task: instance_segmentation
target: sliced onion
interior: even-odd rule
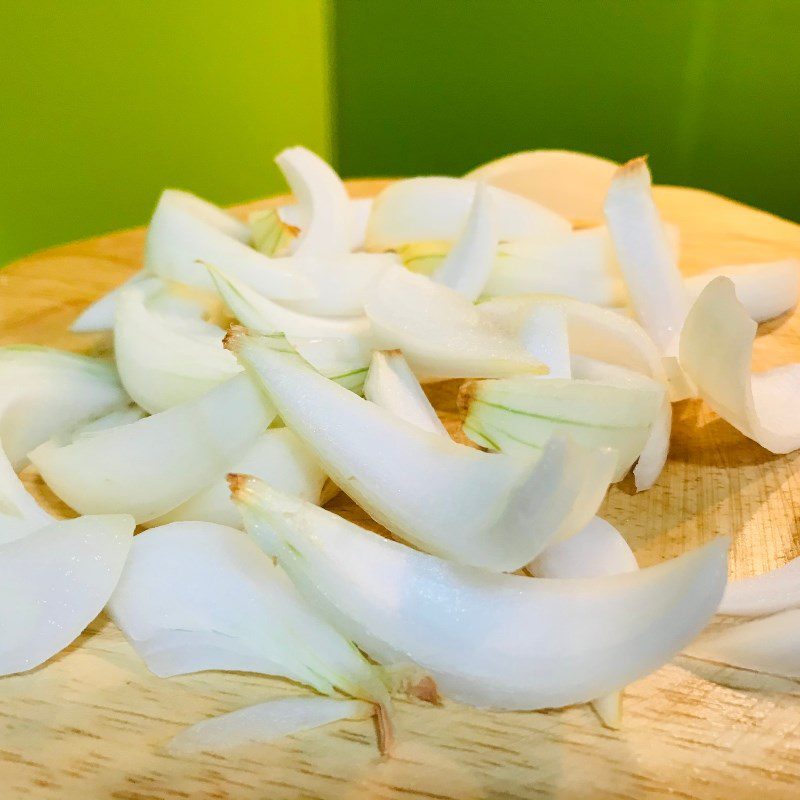
[[[708,284],[695,302],[685,322],[680,341],[680,364],[697,386],[698,391],[715,412],[747,436],[774,453],[787,453],[800,447],[800,421],[798,417],[796,399],[800,390],[800,364],[792,364],[761,372],[751,373],[752,350],[757,326],[736,296],[734,285],[728,278],[718,277]]]
[[[475,190],[471,208],[463,231],[433,275],[433,279],[459,292],[473,303],[481,295],[492,270],[497,242],[493,224],[491,202],[487,187],[479,183]]]
[[[752,318],[757,322],[764,322],[781,315],[796,306],[800,289],[800,262],[796,259],[788,259],[779,261],[722,267],[705,271],[685,279],[690,298],[694,301],[705,287],[716,277],[723,276],[733,281],[737,297]]]
[[[274,411],[248,376],[239,374],[201,397],[153,416],[66,442],[50,440],[31,452],[31,460],[52,490],[71,507],[82,514],[128,512],[140,523],[158,517],[182,503],[223,474],[237,458],[243,455],[274,417]]]
[[[116,304],[120,294],[127,289],[148,280],[152,280],[145,270],[139,270],[119,286],[101,297],[82,311],[69,327],[70,331],[76,333],[84,333],[105,331],[113,329],[116,310]]]
[[[279,257],[289,255],[292,244],[297,236],[298,230],[284,222],[279,213],[279,209],[269,208],[251,213],[248,220],[251,231],[253,246],[259,252],[268,257]]]
[[[667,563],[622,575],[582,580],[539,580],[522,576],[497,574],[459,565],[420,552],[367,531],[334,514],[281,493],[253,479],[237,476],[232,482],[235,497],[242,507],[247,530],[269,555],[275,555],[301,592],[349,637],[379,662],[412,661],[430,673],[446,697],[477,706],[511,709],[545,708],[586,701],[616,690],[659,667],[690,642],[714,614],[727,578],[727,539],[721,539]]]
[[[364,397],[371,402],[391,412],[406,421],[425,431],[436,433],[449,438],[449,434],[400,351],[379,352],[373,354],[368,374],[364,386]],[[246,472],[246,470],[233,470],[239,472]]]
[[[365,311],[371,323],[376,348],[386,350],[401,349],[416,375],[423,380],[438,380],[468,377],[500,377],[522,373],[541,373],[546,369],[525,350],[517,338],[504,332],[462,295],[427,278],[397,268],[386,273],[367,300]]]
[[[688,294],[673,251],[653,199],[650,173],[644,158],[637,158],[620,167],[613,178],[605,203],[606,220],[634,310],[640,322],[664,355],[676,355],[678,337],[689,306]]]
[[[202,752],[223,753],[250,744],[264,744],[279,740],[286,736],[295,734],[335,722],[350,719],[367,719],[375,714],[375,705],[362,701],[312,696],[281,698],[244,708],[202,721],[184,730],[170,741],[168,749],[172,755],[188,755]]]
[[[124,388],[139,406],[154,414],[199,397],[242,370],[233,357],[222,346],[224,331],[216,326],[196,321],[189,324],[181,318],[162,315],[152,310],[144,293],[135,289],[129,289],[120,295],[117,305],[114,339],[116,361]]]
[[[272,350],[267,340],[237,332],[228,342],[247,369],[258,376],[285,423],[309,446],[331,479],[392,533],[420,547],[464,563],[471,563],[498,570],[514,570],[526,564],[548,543],[571,534],[583,527],[596,511],[606,491],[614,463],[613,453],[586,449],[562,437],[553,437],[537,459],[483,453],[423,430],[329,381],[289,354]]]
[[[760,575],[729,582],[717,613],[731,616],[756,617],[771,614],[800,605],[800,558],[796,558],[781,567]]]
[[[571,378],[571,364],[569,344],[569,331],[566,310],[555,305],[536,308],[519,329],[519,338],[526,351],[547,366],[549,371],[543,378]]]
[[[394,249],[410,242],[429,241],[455,241],[463,230],[477,185],[475,181],[445,177],[420,177],[394,182],[375,199],[367,230],[366,247],[370,250],[383,250]],[[545,235],[565,234],[571,229],[569,223],[557,214],[525,198],[492,187],[489,191],[496,235],[499,240],[510,240]]]
[[[51,523],[53,519],[34,499],[27,491],[0,447],[0,545],[20,538]]]
[[[683,653],[691,657],[724,664],[749,670],[800,679],[800,609],[790,609],[770,616],[728,627],[719,632],[705,634],[686,648]]]
[[[326,476],[311,451],[287,428],[273,428],[261,434],[243,456],[227,467],[230,471],[251,474],[284,491],[318,504]],[[148,524],[152,526],[180,520],[212,522],[236,528],[242,527],[241,517],[231,500],[227,482],[221,475],[216,481],[161,517]]]
[[[127,514],[84,517],[54,522],[17,540],[0,545],[0,600],[2,636],[0,640],[0,674],[6,675],[29,670],[41,664],[71,643],[102,610],[117,583],[132,541],[134,522]]]
[[[332,693],[336,688],[358,697],[384,702],[386,691],[364,657],[305,604],[283,572],[240,531],[210,523],[179,522],[146,531],[136,537],[119,584],[108,605],[109,614],[150,669],[161,677],[205,670],[248,671],[283,676],[309,685],[323,693]]]
[[[128,403],[128,398],[121,385],[114,365],[106,361],[39,346],[14,345],[0,348],[0,441],[14,469],[22,469],[28,462],[28,452],[54,435],[71,428],[88,419],[108,412],[114,408]]]
[[[350,249],[356,251],[364,248],[367,227],[373,204],[373,198],[356,198],[350,200]],[[286,224],[299,230],[306,226],[308,222],[306,211],[300,203],[280,207],[277,211],[281,220]]]
[[[585,222],[600,220],[603,215],[603,200],[618,166],[615,162],[596,156],[572,151],[552,150],[536,150],[516,153],[482,165],[468,174],[468,178],[485,181],[490,184],[528,198],[573,221]]]

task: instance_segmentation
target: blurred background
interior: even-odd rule
[[[291,0],[161,0],[157,3],[122,0],[0,0],[0,264],[43,247],[111,230],[145,223],[163,186],[186,188],[224,205],[284,190],[271,158],[284,146],[302,143],[326,157],[347,177],[428,173],[460,174],[484,161],[521,149],[569,148],[621,160],[648,152],[656,182],[699,186],[800,221],[800,46],[800,0]]]

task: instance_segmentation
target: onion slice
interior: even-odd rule
[[[74,333],[84,333],[99,332],[113,329],[116,312],[116,305],[120,294],[127,289],[152,279],[146,271],[142,269],[136,272],[119,286],[99,298],[83,310],[70,326],[69,330]]]
[[[27,491],[11,465],[1,447],[0,450],[0,545],[20,538],[53,522],[53,518],[42,508]]]
[[[31,460],[52,490],[71,507],[83,514],[128,512],[140,523],[155,518],[174,508],[219,477],[240,457],[274,418],[274,411],[248,376],[239,374],[201,397],[150,417],[76,438],[72,442],[48,441],[31,452]]]
[[[102,610],[118,581],[133,538],[134,522],[129,515],[103,515],[56,521],[19,539],[0,545],[0,600],[2,636],[0,643],[0,674],[5,675],[29,670],[41,664],[71,643]]]
[[[282,220],[277,208],[267,208],[249,214],[248,221],[251,231],[253,247],[265,256],[272,257],[288,256],[292,245],[298,234],[298,230]]]
[[[790,364],[762,372],[751,372],[752,351],[757,325],[736,297],[734,284],[726,277],[718,277],[708,284],[695,302],[686,320],[680,339],[680,364],[696,385],[700,394],[715,412],[745,435],[773,453],[787,453],[800,447],[800,422],[798,418],[796,399],[800,390],[800,364]]]
[[[244,708],[202,721],[184,730],[169,742],[168,749],[172,755],[185,756],[202,752],[225,753],[236,748],[252,744],[266,744],[311,729],[335,722],[351,719],[367,719],[375,714],[375,705],[363,701],[324,697],[312,696],[280,698]]]
[[[729,582],[717,612],[724,615],[747,617],[757,617],[775,613],[800,605],[800,558],[796,558],[783,566],[759,575]]]
[[[373,204],[373,198],[355,198],[350,200],[350,249],[355,252],[364,248],[367,227]],[[277,212],[281,220],[286,224],[301,231],[309,223],[305,208],[300,203],[279,207]]]
[[[728,541],[724,538],[669,562],[627,574],[583,580],[539,580],[523,576],[498,574],[459,565],[415,550],[362,529],[337,515],[283,494],[254,479],[232,475],[232,487],[250,533],[268,554],[275,556],[301,592],[343,632],[379,662],[414,662],[430,673],[445,696],[472,705],[505,709],[546,708],[581,702],[615,691],[662,665],[693,639],[715,612],[726,582]]]
[[[419,177],[394,182],[379,194],[374,203],[368,225],[365,245],[368,250],[390,250],[412,242],[427,241],[456,241],[464,228],[478,183],[474,181],[447,177]],[[566,234],[571,229],[568,221],[549,210],[525,198],[490,186],[489,192],[496,235],[499,240],[511,240],[546,235]]]
[[[297,357],[271,349],[268,341],[236,331],[226,341],[249,372],[258,377],[283,420],[314,453],[332,480],[388,530],[417,546],[455,560],[498,570],[515,570],[527,563],[549,542],[575,533],[594,515],[606,491],[614,463],[613,453],[586,449],[563,437],[551,438],[537,459],[483,453],[423,430],[380,407],[355,395],[312,370]]]

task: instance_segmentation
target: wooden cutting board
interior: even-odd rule
[[[800,683],[706,664],[682,657],[626,690],[624,728],[615,732],[601,727],[588,705],[537,713],[487,713],[447,702],[440,709],[400,701],[397,718],[399,743],[394,759],[379,758],[371,725],[361,721],[332,726],[228,757],[170,758],[163,744],[185,726],[212,715],[303,689],[258,676],[209,673],[163,681],[149,674],[111,622],[102,615],[76,643],[38,670],[0,680],[0,798],[115,799],[119,800],[335,798],[343,800],[463,800],[546,797],[551,798],[796,798],[800,796]],[[800,453],[776,457],[749,441],[696,400],[677,404],[669,464],[654,488],[636,496],[629,479],[612,488],[602,513],[625,534],[643,566],[674,556],[722,533],[732,535],[731,573],[739,578],[773,568],[800,554]],[[144,234],[136,229],[49,250],[13,264],[0,273],[0,343],[31,342],[88,352],[105,345],[102,335],[69,335],[66,328],[82,307],[123,280],[140,266]],[[656,196],[665,218],[681,226],[683,268],[688,274],[720,265],[800,256],[800,226],[701,191],[660,187]],[[789,314],[762,326],[756,348],[756,367],[764,368],[800,359],[800,316]],[[435,401],[452,430],[458,425],[452,384],[434,390]],[[25,482],[50,508],[69,513],[29,474]],[[364,523],[364,515],[340,495],[332,504],[336,510]],[[383,183],[360,180],[349,185],[353,196],[372,195]],[[286,198],[239,207],[241,214]]]

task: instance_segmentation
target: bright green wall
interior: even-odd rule
[[[327,5],[321,0],[0,0],[0,264],[34,249],[104,231],[145,222],[163,186],[185,187],[224,204],[278,191],[283,184],[270,159],[281,147],[302,142],[326,155],[329,151],[328,66],[326,17]]]
[[[430,172],[459,173],[476,164],[508,152],[539,147],[571,148],[622,159],[648,152],[657,181],[702,186],[800,220],[800,0],[402,0],[337,0],[335,4],[335,50],[338,162],[345,175],[408,174]]]

